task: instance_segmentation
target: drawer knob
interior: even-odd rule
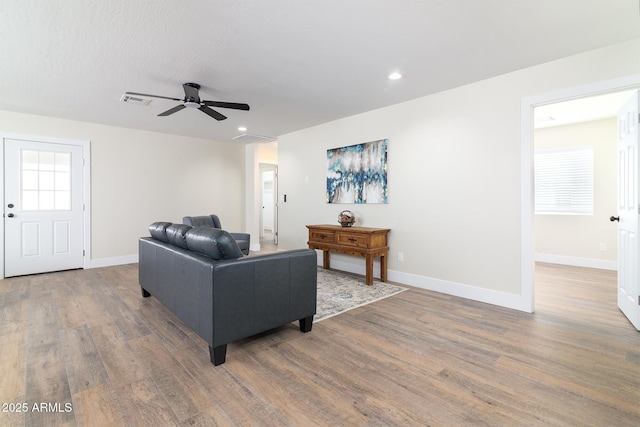
[[[348,238],[350,239],[347,239],[353,243],[357,242],[357,239],[355,238]]]

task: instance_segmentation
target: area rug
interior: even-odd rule
[[[366,285],[364,277],[346,274],[330,270],[325,270],[319,267],[318,275],[317,313],[314,317],[314,322],[318,322],[356,308],[392,296],[408,289],[377,280],[374,280],[373,285]]]

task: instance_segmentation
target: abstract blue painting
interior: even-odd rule
[[[327,188],[326,195],[327,203],[337,204],[352,203],[356,204],[375,203],[387,204],[387,139],[327,150]]]

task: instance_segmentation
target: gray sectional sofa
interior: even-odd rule
[[[143,297],[154,296],[209,344],[211,362],[216,366],[225,363],[227,344],[297,320],[302,333],[310,331],[316,310],[317,286],[317,260],[315,251],[308,249],[284,251],[266,255],[244,256],[232,236],[224,230],[208,227],[192,227],[188,225],[157,222],[149,226],[150,237],[139,238],[139,280]]]

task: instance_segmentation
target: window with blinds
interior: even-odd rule
[[[593,214],[593,147],[589,146],[536,151],[534,158],[535,164],[535,213],[544,214]]]

